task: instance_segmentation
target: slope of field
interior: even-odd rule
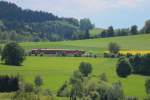
[[[112,82],[116,82],[120,80],[122,82],[124,89],[126,95],[133,96],[143,97],[146,95],[144,86],[145,78],[144,76],[132,75],[125,79],[120,78],[116,75],[115,68],[117,59],[113,59],[97,58],[81,58],[75,57],[77,58],[71,57],[27,57],[26,61],[22,64],[24,65],[20,67],[13,66],[9,66],[1,64],[0,65],[0,74],[16,75],[19,74],[22,76],[23,76],[24,80],[28,82],[33,82],[34,78],[36,75],[40,75],[43,77],[44,81],[43,88],[46,89],[48,88],[51,89],[55,94],[57,91],[63,83],[67,80],[69,80],[69,77],[72,75],[73,71],[77,70],[80,63],[80,62],[84,61],[85,62],[90,62],[93,66],[93,71],[92,76],[99,80],[99,75],[103,73],[104,72],[107,74],[109,82],[114,83]]]
[[[56,93],[60,86],[67,80],[68,80],[74,70],[77,70],[79,65],[81,61],[90,62],[93,66],[93,71],[92,76],[96,78],[97,80],[99,79],[99,75],[104,72],[107,74],[110,83],[111,82],[112,83],[120,80],[122,82],[124,89],[126,95],[131,96],[137,96],[141,98],[145,97],[146,96],[145,89],[144,85],[146,77],[144,76],[136,75],[132,75],[125,79],[119,78],[116,74],[116,70],[115,66],[116,66],[117,59],[96,58],[91,58],[61,57],[27,57],[27,58],[21,67],[3,65],[0,61],[0,74],[4,74],[15,75],[19,74],[23,77],[25,81],[29,82],[33,82],[33,80],[36,75],[40,75],[43,77],[44,81],[43,88],[45,89],[49,88],[50,89],[55,93]],[[116,42],[120,45],[122,50],[150,50],[150,35],[137,35],[135,36],[127,36],[121,37],[107,38],[101,39],[103,38],[96,39],[82,40],[72,41],[52,42],[30,42],[20,43],[26,50],[30,50],[33,48],[54,48],[61,49],[59,48],[66,49],[80,49],[95,53],[103,53],[106,49],[107,51],[107,47],[110,42]]]
[[[95,28],[91,30],[90,29],[90,34],[92,37],[97,35],[101,33],[104,29],[100,28]]]
[[[98,53],[102,53],[107,50],[108,45],[110,42],[114,42],[118,43],[121,47],[122,50],[150,50],[150,34],[147,35],[143,34],[145,35],[128,36],[119,37],[107,38],[101,38],[85,40],[68,41],[56,42],[29,42],[21,43],[22,46],[27,50],[29,50],[33,48],[56,48],[73,49],[80,49],[85,50],[91,52]]]

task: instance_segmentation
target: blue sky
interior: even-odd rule
[[[90,18],[93,23],[98,27],[106,28],[111,25],[115,27],[116,28],[125,28],[135,24],[139,26],[141,28],[146,20],[150,19],[150,0],[2,0],[4,1],[8,1],[13,2],[25,9],[40,10],[54,13],[56,15],[63,17],[74,17],[79,19],[84,18]]]

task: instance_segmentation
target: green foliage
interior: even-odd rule
[[[9,43],[7,44],[6,44],[2,52],[2,56],[1,60],[5,62],[5,64],[12,65],[18,65],[16,66],[22,65],[20,64],[24,61],[25,57],[25,52],[23,48],[16,43]]]
[[[138,74],[146,75],[150,75],[149,64],[150,66],[150,54],[145,54],[147,55],[139,55],[131,56],[129,59],[129,60],[131,64],[133,69],[133,73]]]
[[[60,88],[57,93],[57,96],[62,97],[69,97],[70,93],[69,89],[68,88],[68,83],[66,81]]]
[[[133,73],[137,74],[141,72],[142,64],[142,58],[141,60],[142,56],[137,54],[137,55],[129,57],[129,61],[133,68]]]
[[[116,54],[120,51],[120,47],[117,43],[111,42],[108,47],[109,52],[112,53]]]
[[[115,32],[116,36],[128,36],[130,32],[129,28],[124,28],[116,30],[116,34]]]
[[[108,37],[113,37],[115,33],[113,27],[114,26],[109,26],[111,27],[108,27],[107,31]]]
[[[150,20],[148,20],[145,22],[144,31],[146,33],[150,33]]]
[[[89,30],[91,38],[92,37],[99,37],[104,29],[100,28],[94,28],[90,30]]]
[[[71,89],[70,94],[70,98],[72,98],[74,100],[76,97],[77,99],[77,96],[81,97],[82,96],[83,88],[83,76],[81,72],[79,71],[74,71],[73,74],[70,79]]]
[[[2,47],[0,45],[0,56],[2,53]]]
[[[125,100],[139,100],[139,98],[135,96],[127,96],[126,95]],[[145,100],[145,99],[144,98],[144,100]]]
[[[126,77],[125,78],[132,73],[132,67],[128,60],[125,58],[122,59],[121,58],[118,62],[116,70],[118,76],[122,77]]]
[[[34,89],[33,84],[29,83],[26,83],[24,86],[24,91],[30,93],[34,91]]]
[[[83,19],[81,19],[80,22],[80,30],[84,31],[92,29],[94,27],[89,19],[85,18]]]
[[[100,76],[100,80],[107,82],[108,82],[108,79],[105,73],[102,73]]]
[[[34,82],[36,86],[40,87],[43,83],[43,80],[41,76],[37,75],[35,78]]]
[[[81,62],[79,67],[79,71],[85,76],[87,77],[92,71],[92,65],[90,63],[82,62]]]
[[[59,89],[64,83],[64,81],[69,79],[70,75],[72,75],[73,70],[77,70],[80,63],[82,61],[91,63],[93,65],[93,69],[92,73],[94,73],[87,78],[93,78],[93,80],[98,81],[100,80],[100,76],[99,78],[100,73],[106,73],[106,74],[108,78],[109,82],[114,82],[119,80],[122,82],[123,82],[124,91],[126,95],[133,95],[142,98],[145,96],[146,96],[144,84],[145,80],[145,76],[139,75],[130,75],[132,76],[125,79],[123,79],[121,78],[116,75],[116,67],[117,59],[97,58],[73,57],[34,57],[30,56],[32,57],[27,57],[23,64],[23,67],[12,67],[8,65],[0,64],[0,71],[1,75],[15,75],[19,74],[22,76],[23,76],[25,82],[30,82],[28,83],[34,82],[35,76],[39,75],[40,74],[44,80],[44,84],[42,85],[41,89],[49,88],[56,94]],[[84,76],[81,74],[80,72],[81,76]],[[60,98],[61,100],[64,98]],[[139,92],[134,92],[137,91]],[[0,96],[1,98],[1,94]]]
[[[112,84],[112,88],[113,92],[112,90],[112,96],[114,99],[115,100],[121,100],[125,97],[123,89],[121,82],[117,82]]]
[[[90,35],[89,30],[86,30],[85,35],[86,36],[83,38],[88,39],[90,38]]]
[[[19,42],[22,41],[32,41],[36,42],[43,41],[58,41],[62,40],[79,39],[83,39],[85,38],[80,36],[80,33],[81,35],[83,30],[84,34],[83,36],[85,35],[85,31],[93,28],[93,25],[92,25],[90,20],[88,19],[82,19],[79,24],[79,22],[78,19],[72,18],[61,18],[56,16],[51,13],[44,12],[40,11],[24,10],[12,3],[9,3],[5,1],[0,1],[0,11],[4,11],[1,13],[0,20],[0,31],[3,31],[1,32],[0,33],[0,42],[15,41]]]
[[[18,91],[19,92],[14,93],[14,94],[11,98],[11,100],[40,100],[40,98],[38,98],[35,94],[31,93],[27,93]]]
[[[134,35],[138,34],[138,26],[137,25],[133,25],[132,27],[131,25],[130,33]]]
[[[93,83],[89,83],[87,87],[85,89],[83,93],[83,97],[82,95],[83,100],[87,97],[90,99],[88,100],[123,100],[124,98],[124,94],[122,89],[122,85],[121,87],[120,83],[114,83],[111,87],[111,85],[104,82],[97,82],[99,83],[95,82],[91,82]]]
[[[147,79],[145,82],[145,89],[147,94],[150,94],[150,79]]]
[[[144,75],[150,75],[150,68],[149,70],[150,62],[150,54],[146,54],[148,55],[143,55],[145,56],[141,57],[142,63],[141,72],[140,73]]]
[[[5,76],[0,76],[0,92],[14,92],[19,90],[19,79],[16,77],[11,77],[7,75]]]

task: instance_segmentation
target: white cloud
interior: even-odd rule
[[[132,9],[137,7],[143,2],[141,1],[146,1],[144,0],[6,0],[9,1],[14,2],[24,7],[24,8],[28,8],[36,10],[42,10],[52,12],[56,14],[62,15],[63,16],[67,16],[86,17],[86,16],[88,17],[94,14],[102,13],[107,11],[118,8],[116,9],[121,9],[123,8],[128,9],[132,8]]]

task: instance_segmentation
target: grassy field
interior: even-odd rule
[[[33,48],[54,48],[61,49],[59,48],[70,49],[78,49],[85,50],[89,52],[98,53],[102,53],[107,50],[108,44],[111,42],[116,42],[120,45],[122,50],[150,50],[150,34],[146,35],[142,35],[130,36],[119,37],[109,38],[101,38],[85,40],[68,41],[56,42],[29,42],[21,43],[22,46],[27,50],[31,50]]]
[[[101,33],[104,29],[100,28],[95,28],[91,30],[90,29],[90,34],[92,37],[97,35]]]
[[[27,57],[27,58],[21,67],[12,66],[8,66],[1,64],[0,65],[0,74],[4,74],[15,75],[19,74],[24,77],[24,80],[28,82],[33,82],[33,80],[36,75],[40,75],[43,77],[44,81],[43,89],[47,89],[47,88],[51,89],[54,93],[56,93],[60,86],[71,76],[73,71],[77,70],[79,65],[81,61],[90,62],[93,66],[93,71],[92,76],[96,78],[97,79],[99,79],[99,75],[104,72],[107,74],[110,83],[112,83],[120,80],[122,82],[124,89],[126,95],[131,96],[137,96],[141,98],[145,97],[146,96],[144,84],[146,77],[137,75],[132,75],[125,79],[119,78],[116,74],[115,68],[117,60],[117,59],[96,58],[85,58],[65,57]],[[32,49],[33,48],[47,48],[68,49],[77,49],[86,50],[86,51],[100,54],[107,50],[107,47],[110,42],[116,42],[120,45],[122,50],[150,50],[150,35],[137,35],[135,36],[127,36],[121,37],[107,38],[103,38],[84,40],[71,41],[53,42],[28,42],[20,43],[23,48],[27,50],[27,51]]]
[[[0,74],[4,74],[15,75],[19,74],[23,76],[25,81],[30,82],[32,83],[34,78],[36,75],[40,75],[43,77],[44,81],[43,89],[51,89],[55,94],[59,88],[65,81],[69,79],[69,78],[72,74],[73,71],[77,70],[79,65],[81,61],[90,62],[93,66],[93,71],[92,76],[96,78],[97,79],[99,79],[99,75],[104,72],[107,74],[110,83],[111,82],[112,83],[120,80],[122,82],[124,89],[126,95],[133,96],[137,96],[141,98],[145,96],[146,95],[145,93],[144,86],[145,78],[144,76],[132,75],[130,76],[126,79],[119,78],[116,74],[115,69],[115,67],[117,59],[113,59],[97,58],[82,58],[64,57],[27,57],[26,61],[22,64],[24,65],[20,67],[12,66],[8,66],[1,64],[0,65]]]

